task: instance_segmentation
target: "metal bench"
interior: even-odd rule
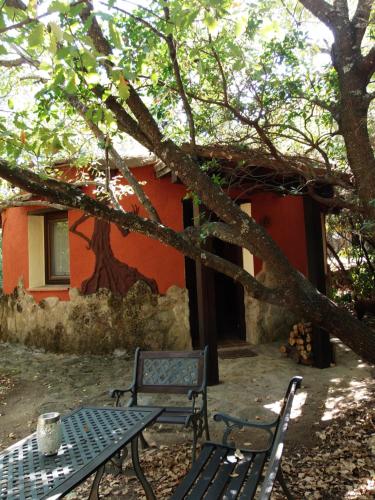
[[[139,403],[138,395],[142,393],[161,394],[184,394],[190,404],[182,407],[167,406],[163,405],[165,409],[156,422],[166,424],[178,424],[192,429],[193,437],[192,456],[195,460],[197,439],[205,432],[206,439],[210,439],[209,435],[207,411],[207,346],[204,350],[187,352],[171,351],[145,351],[138,348],[135,353],[135,358],[133,382],[128,389],[112,389],[109,394],[116,399],[115,405],[120,407],[122,395],[129,393],[130,397],[127,406],[143,407]],[[142,436],[143,445],[148,445]],[[150,403],[146,406],[156,406]]]
[[[172,496],[171,500],[189,499],[198,500],[204,497],[207,500],[221,499],[226,500],[233,499],[248,500],[254,498],[265,500],[269,499],[276,479],[279,482],[288,499],[293,499],[284,480],[281,467],[281,461],[285,437],[290,417],[294,395],[297,389],[301,386],[302,377],[295,377],[290,381],[279,417],[273,422],[267,423],[248,422],[222,414],[218,414],[214,416],[215,421],[223,421],[226,426],[221,444],[209,442],[204,444],[200,454],[185,477]],[[238,449],[232,444],[228,445],[228,438],[233,429],[241,429],[245,427],[260,429],[267,432],[269,436],[267,446],[260,450]],[[261,475],[267,461],[268,465],[264,476]],[[255,497],[258,490],[259,495]]]

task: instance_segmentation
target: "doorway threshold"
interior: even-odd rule
[[[239,340],[235,342],[232,338],[230,342],[222,343],[220,342],[218,346],[218,355],[220,359],[233,359],[245,357],[254,357],[258,354],[253,350],[253,346],[245,341]]]

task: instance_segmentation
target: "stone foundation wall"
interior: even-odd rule
[[[0,299],[0,341],[16,342],[56,352],[103,354],[112,352],[117,349],[131,351],[137,346],[148,349],[173,349],[178,350],[191,349],[188,296],[187,290],[174,286],[170,287],[165,295],[154,295],[145,282],[138,281],[129,291],[125,297],[117,296],[102,288],[98,293],[82,296],[77,289],[70,289],[70,301],[61,301],[56,297],[51,296],[38,303],[20,286],[10,295],[3,295]]]
[[[292,325],[300,320],[292,313],[286,309],[256,300],[245,293],[244,301],[245,301],[246,340],[250,343],[257,344],[264,343],[288,337]],[[255,276],[261,283],[271,288],[277,286],[276,280],[264,268]]]

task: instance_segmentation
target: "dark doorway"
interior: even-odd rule
[[[186,286],[189,293],[190,327],[193,347],[198,348],[212,342],[216,345],[229,345],[246,340],[244,297],[243,287],[225,275],[213,271],[200,265],[197,267],[196,262],[185,257],[185,268]],[[242,267],[243,263],[241,248],[212,237],[205,245],[208,250]],[[193,225],[193,216],[194,208],[191,200],[183,200],[184,228]],[[200,299],[201,304],[197,303]]]
[[[246,339],[246,333],[244,313],[244,294],[242,286],[223,274],[215,272],[214,275],[215,299],[215,309],[218,343],[222,345],[234,343],[237,341]],[[224,258],[229,261],[242,267],[243,263],[242,258],[242,248],[222,241],[215,238],[213,241],[213,252],[217,255]]]

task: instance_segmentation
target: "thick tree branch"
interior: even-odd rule
[[[56,203],[54,203],[47,201],[34,200],[24,201],[15,199],[10,199],[0,203],[0,210],[4,210],[9,208],[26,207],[43,207],[52,208],[58,210],[67,210],[67,206]]]
[[[365,56],[364,56],[359,64],[359,71],[365,75],[366,82],[369,83],[370,80],[375,70],[375,44]]]
[[[330,28],[334,28],[332,20],[334,13],[333,7],[324,0],[299,0],[302,5],[321,21],[325,24]]]
[[[260,283],[242,268],[191,243],[190,239],[157,222],[142,218],[133,212],[123,212],[110,207],[84,194],[77,188],[65,182],[42,178],[28,169],[10,165],[0,158],[0,176],[9,182],[27,191],[61,205],[80,210],[92,216],[114,223],[120,228],[126,228],[132,231],[140,233],[173,247],[194,260],[200,259],[202,264],[222,273],[243,284],[249,294],[255,298],[279,305],[289,299],[284,288],[276,289],[269,289]]]
[[[19,58],[11,60],[0,60],[0,66],[11,68],[18,67],[25,64],[30,64],[29,61],[22,57]]]
[[[355,42],[358,47],[360,47],[369,22],[371,12],[373,5],[373,0],[358,0],[357,8],[353,17],[351,21],[355,34]]]

